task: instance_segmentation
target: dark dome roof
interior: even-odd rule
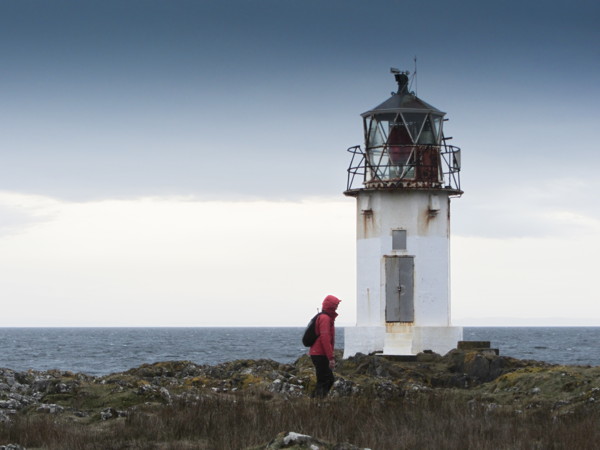
[[[445,113],[432,106],[411,93],[405,92],[398,94],[393,94],[390,98],[374,108],[360,115],[363,117],[374,115],[374,114],[398,112],[429,112],[435,115],[445,115]]]

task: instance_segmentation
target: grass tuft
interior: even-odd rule
[[[330,398],[318,401],[307,398],[266,397],[248,393],[236,395],[205,395],[192,402],[179,400],[169,405],[139,406],[130,410],[128,417],[85,425],[58,421],[50,415],[17,416],[13,422],[0,425],[0,442],[14,442],[28,448],[61,449],[190,449],[237,450],[249,448],[262,448],[281,431],[292,431],[313,436],[327,442],[338,443],[348,442],[358,446],[379,450],[426,449],[544,449],[548,448],[591,449],[600,441],[600,429],[596,415],[583,413],[558,416],[552,415],[551,411],[541,410],[534,414],[520,414],[485,403],[465,400],[438,392],[384,400],[361,397]]]

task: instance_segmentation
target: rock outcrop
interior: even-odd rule
[[[195,364],[188,361],[172,361],[147,364],[123,372],[98,377],[58,370],[17,372],[10,369],[0,369],[0,422],[8,422],[17,414],[39,414],[64,416],[80,423],[115,420],[124,417],[140,405],[162,405],[177,401],[190,401],[206,395],[235,395],[240,392],[253,393],[267,400],[279,397],[289,398],[309,396],[315,384],[314,370],[308,357],[303,356],[293,364],[283,364],[270,360],[239,360],[212,366]],[[340,362],[336,370],[336,380],[330,395],[334,397],[364,395],[373,398],[390,398],[424,393],[451,392],[464,397],[466,401],[479,401],[521,411],[544,406],[566,412],[581,408],[598,409],[600,404],[600,367],[561,366],[500,356],[490,352],[454,350],[443,356],[432,353],[418,354],[415,361],[400,361],[390,357],[360,354]]]

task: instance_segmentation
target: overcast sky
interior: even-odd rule
[[[471,325],[570,324],[600,325],[600,295],[596,286],[600,248],[599,154],[600,6],[596,1],[426,1],[222,0],[218,2],[171,0],[0,0],[0,278],[1,326],[110,326],[303,325],[329,292],[342,298],[340,324],[355,322],[355,236],[354,199],[343,197],[349,160],[348,147],[363,143],[360,114],[387,99],[395,86],[389,68],[418,69],[412,88],[421,98],[448,114],[445,131],[462,150],[464,196],[452,202],[452,299],[454,323]]]

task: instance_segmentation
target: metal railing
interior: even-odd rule
[[[368,148],[368,154],[359,146],[350,147],[348,151],[353,155],[348,169],[347,190],[351,192],[363,189],[376,189],[425,188],[444,189],[454,191],[452,195],[461,195],[460,178],[460,148],[443,143],[442,145],[385,145]]]

